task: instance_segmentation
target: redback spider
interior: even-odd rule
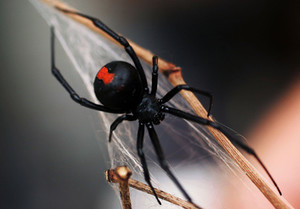
[[[276,183],[260,159],[252,148],[245,144],[233,134],[231,134],[230,130],[221,124],[165,105],[170,100],[178,93],[182,90],[185,90],[204,95],[209,98],[210,102],[208,113],[209,116],[212,104],[212,96],[210,93],[193,88],[186,85],[180,85],[176,86],[160,99],[156,97],[158,78],[158,59],[155,55],[153,59],[152,83],[151,92],[149,90],[145,74],[141,64],[134,50],[125,38],[117,34],[99,20],[81,13],[58,8],[61,12],[74,14],[89,19],[98,28],[102,30],[123,46],[135,65],[133,66],[125,61],[114,61],[107,64],[100,69],[95,78],[94,83],[94,91],[97,98],[103,105],[96,104],[86,99],[79,96],[67,82],[55,65],[54,54],[54,30],[52,26],[51,31],[51,53],[52,73],[68,92],[74,101],[88,108],[109,113],[122,114],[110,125],[109,143],[111,140],[113,131],[117,128],[118,125],[124,121],[130,121],[139,120],[139,126],[137,136],[137,152],[141,162],[144,173],[144,177],[151,189],[159,204],[161,204],[151,183],[150,176],[143,150],[144,130],[146,126],[152,143],[161,167],[175,184],[188,201],[192,202],[191,198],[170,170],[154,127],[163,121],[166,113],[203,125],[208,125],[220,131],[234,143],[251,155],[255,157],[256,159],[264,169],[276,187],[279,193],[282,194]]]

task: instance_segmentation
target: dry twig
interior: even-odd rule
[[[118,183],[119,185],[121,196],[123,207],[123,209],[131,209],[131,205],[129,193],[128,185],[131,187],[146,193],[153,195],[153,193],[151,189],[148,185],[142,183],[136,180],[128,178],[131,176],[131,172],[129,168],[125,166],[120,166],[122,167],[117,167],[116,169],[112,170],[111,169],[106,171],[106,177],[107,181],[115,183]],[[201,209],[200,207],[194,204],[174,196],[161,190],[157,189],[154,190],[159,198],[167,201],[176,205],[180,206],[185,209]]]
[[[124,209],[130,209],[132,208],[131,205],[130,195],[128,183],[129,179],[132,174],[131,170],[128,167],[124,166],[120,166],[113,170],[111,169],[106,171],[105,176],[106,174],[106,180],[109,182],[118,183],[119,185],[120,194],[122,202],[123,208]]]

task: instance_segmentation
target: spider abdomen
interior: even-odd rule
[[[142,84],[141,80],[137,71],[131,64],[121,61],[115,61],[107,64],[100,69],[95,78],[94,83],[94,91],[98,99],[103,105],[112,109],[119,110],[126,112],[130,111],[140,102],[142,93]]]

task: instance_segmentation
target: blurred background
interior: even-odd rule
[[[300,4],[296,1],[195,1],[191,0],[181,1],[168,0],[162,1],[79,0],[65,1],[84,13],[98,17],[113,29],[165,59],[182,67],[184,80],[191,86],[212,92],[214,96],[214,104],[212,113],[216,119],[249,138],[249,142],[260,153],[277,181],[286,197],[295,207],[299,203],[295,195],[299,188],[288,186],[298,176],[300,168],[293,163],[293,157],[297,157],[297,138],[299,133],[290,136],[285,134],[297,130],[299,116],[298,107],[300,62],[300,17],[297,10]],[[40,208],[103,208],[103,202],[107,203],[106,208],[117,208],[114,193],[104,179],[104,172],[109,166],[105,142],[100,145],[96,138],[97,120],[91,111],[73,103],[50,73],[50,34],[48,25],[28,1],[2,0],[0,4],[0,52],[1,74],[0,91],[1,95],[0,166],[1,171],[0,208]],[[61,69],[73,68],[61,47],[57,47],[58,62]],[[68,75],[75,89],[82,95],[86,93],[78,75]],[[282,133],[285,143],[278,139],[275,143],[269,142]],[[285,172],[284,166],[295,165]],[[283,179],[289,178],[291,182],[281,180],[281,175]],[[290,147],[294,147],[294,152],[289,153]],[[276,129],[267,128],[266,124],[271,126]],[[262,142],[254,141],[258,137]]]

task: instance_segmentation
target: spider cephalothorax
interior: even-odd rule
[[[145,179],[159,203],[160,202],[152,185],[143,149],[144,131],[146,125],[147,129],[159,162],[161,166],[187,199],[188,201],[192,202],[190,197],[169,168],[153,124],[157,125],[163,120],[166,113],[194,122],[204,125],[208,125],[220,131],[225,135],[233,142],[250,154],[254,156],[263,167],[281,194],[280,190],[271,176],[253,149],[241,141],[237,136],[232,134],[225,126],[216,122],[190,114],[180,110],[166,106],[166,103],[182,90],[185,90],[204,95],[210,99],[210,105],[208,111],[209,116],[212,104],[212,97],[209,93],[184,85],[180,85],[176,86],[160,99],[156,98],[157,85],[158,81],[158,59],[155,55],[153,59],[152,84],[151,93],[149,90],[145,74],[141,64],[133,49],[125,38],[117,34],[99,20],[90,16],[76,12],[57,8],[63,12],[78,15],[86,18],[92,21],[94,25],[105,32],[123,46],[133,61],[134,65],[121,61],[110,62],[100,69],[96,76],[94,83],[94,90],[97,98],[104,105],[96,104],[84,98],[82,98],[77,94],[63,77],[55,65],[54,58],[54,28],[51,29],[51,37],[52,73],[68,92],[73,100],[83,106],[96,110],[111,113],[122,113],[112,124],[110,128],[109,141],[111,141],[113,131],[117,128],[117,126],[125,120],[130,121],[138,120],[139,124],[137,138],[137,152],[142,164]]]
[[[163,120],[165,115],[161,110],[161,105],[159,101],[155,96],[147,94],[145,94],[142,99],[141,101],[138,105],[134,113],[136,115],[137,115],[138,120],[144,123],[152,122],[156,125],[157,125]]]

